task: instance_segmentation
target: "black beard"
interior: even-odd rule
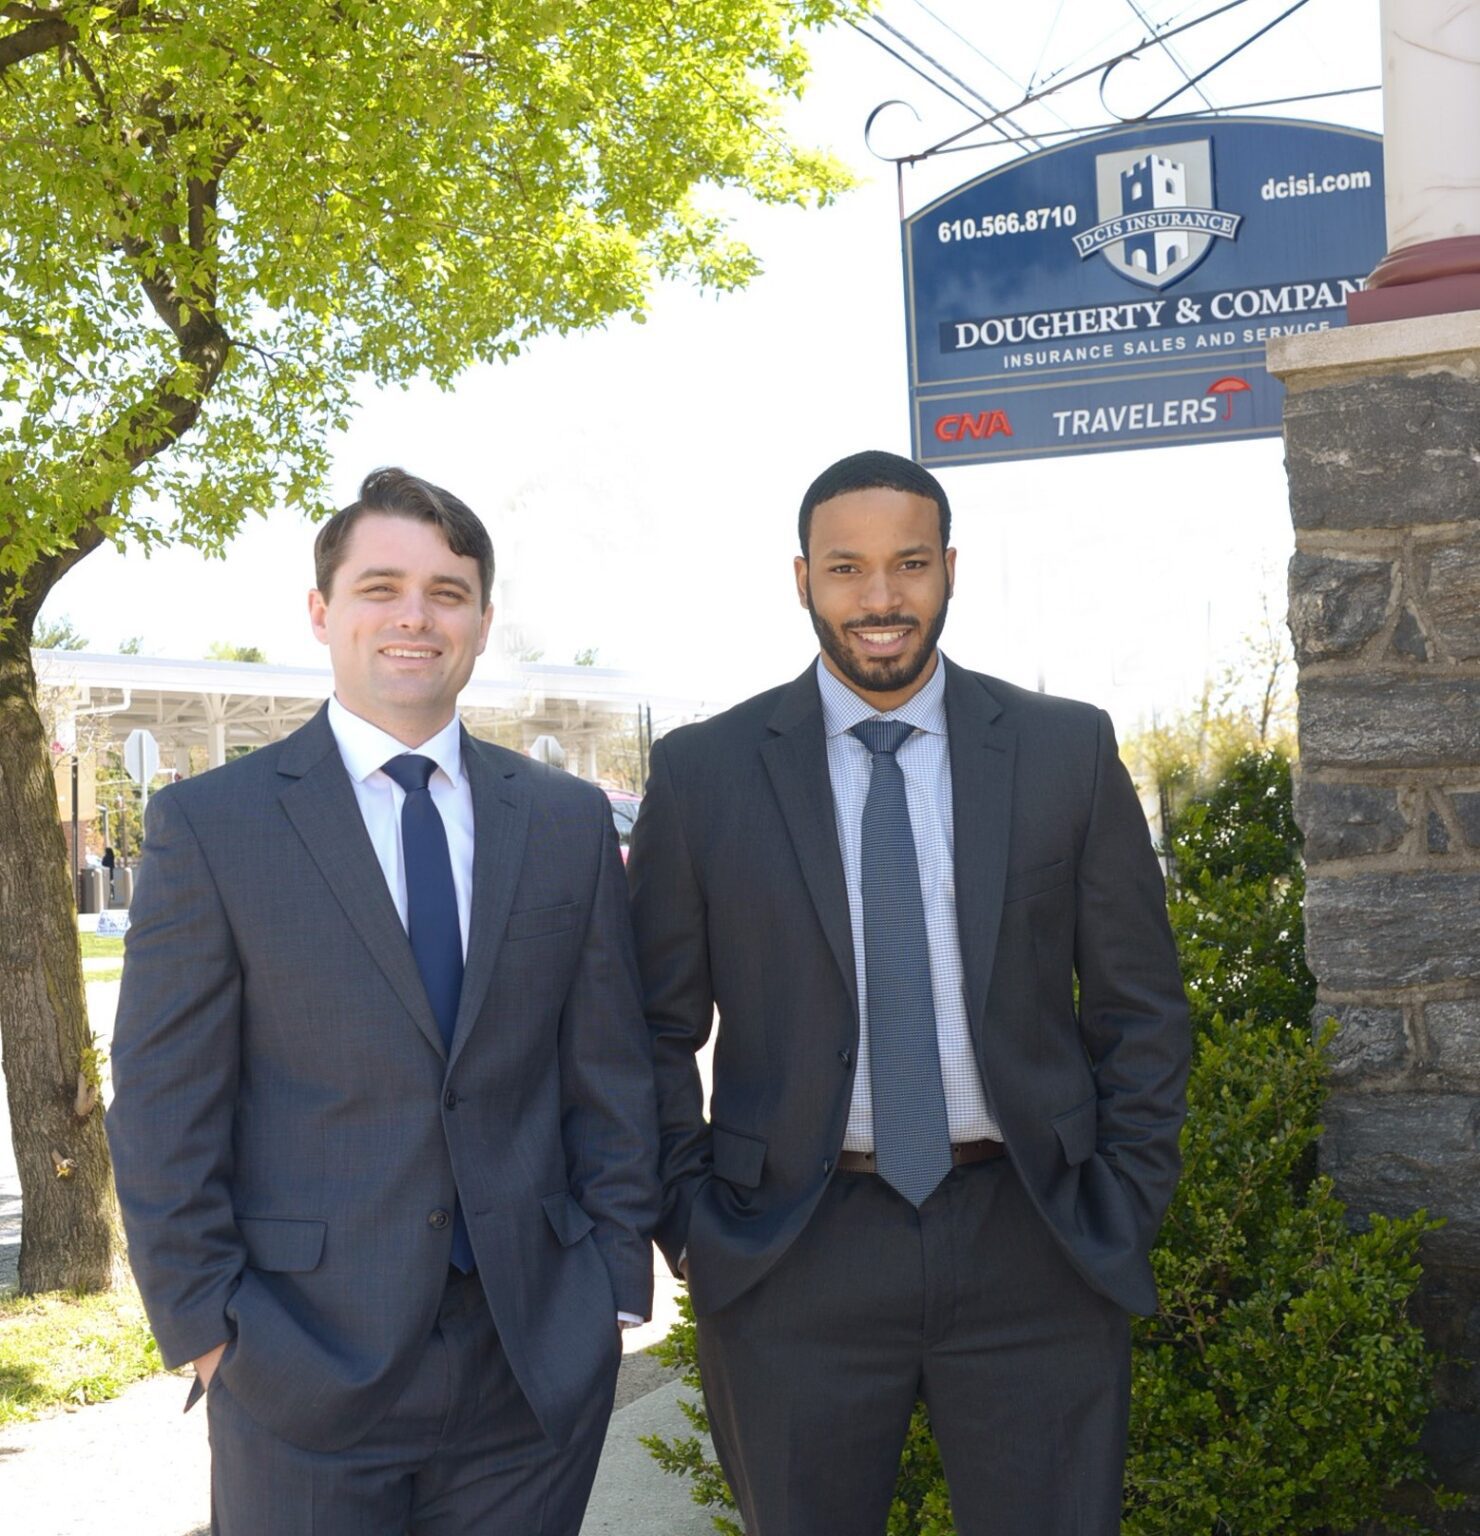
[[[807,584],[808,613],[822,650],[848,682],[863,693],[892,693],[909,687],[921,676],[932,660],[947,617],[950,595],[947,591],[925,634],[924,642],[918,652],[899,658],[882,658],[869,664],[861,664],[847,647],[837,628],[818,615],[813,604],[809,578]],[[869,616],[849,622],[843,629],[870,628],[918,628],[918,622],[900,615]]]

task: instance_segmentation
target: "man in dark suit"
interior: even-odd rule
[[[333,660],[335,697],[294,735],[152,798],[114,1039],[110,1137],[134,1270],[166,1363],[193,1361],[209,1405],[214,1529],[226,1536],[461,1536],[510,1531],[576,1536],[594,1475],[620,1362],[619,1321],[640,1321],[651,1305],[651,1230],[658,1204],[653,1088],[618,847],[607,799],[598,789],[466,734],[454,706],[489,633],[493,553],[485,528],[458,498],[398,470],[378,471],[318,535],[310,620]]]
[[[750,1536],[882,1536],[911,1409],[923,1397],[939,1442],[960,1536],[1108,1536],[1119,1529],[1129,1378],[1128,1314],[1156,1308],[1148,1252],[1175,1184],[1189,1040],[1184,998],[1148,830],[1104,713],[962,670],[936,651],[955,577],[947,498],[935,478],[908,460],[872,451],[838,462],[816,480],[801,504],[797,589],[821,643],[821,658],[795,681],[658,741],[629,859],[639,956],[655,1053],[665,1197],[658,1242],[690,1283],[710,1427]],[[709,1120],[694,1062],[719,1012]]]

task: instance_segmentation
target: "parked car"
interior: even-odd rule
[[[624,863],[627,859],[631,834],[641,802],[641,796],[629,791],[609,788],[606,792],[611,805],[614,822],[618,836]]]

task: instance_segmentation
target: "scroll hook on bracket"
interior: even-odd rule
[[[899,98],[891,98],[876,105],[869,113],[864,126],[863,135],[865,145],[869,152],[882,161],[898,166],[919,157],[913,154],[901,156],[885,154],[875,147],[871,137],[877,120],[891,107],[905,107],[919,124],[924,120],[911,103]]]

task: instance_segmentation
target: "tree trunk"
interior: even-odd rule
[[[107,1290],[120,1267],[119,1222],[85,1002],[70,870],[58,813],[50,753],[37,709],[36,685],[25,624],[14,623],[0,631],[0,1042],[23,1205],[19,1282],[22,1292]]]

